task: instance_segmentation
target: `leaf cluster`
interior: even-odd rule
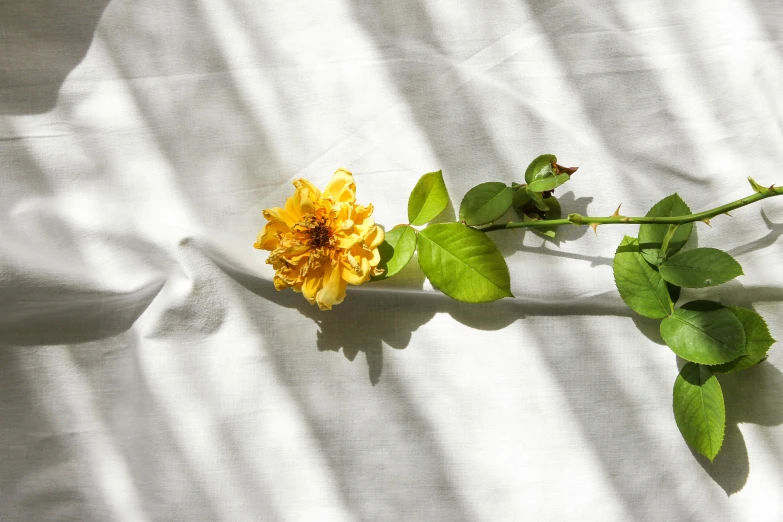
[[[655,223],[657,218],[693,217],[691,210],[678,194],[672,194],[655,204],[646,215],[637,237],[625,236],[616,250],[613,263],[614,279],[621,298],[633,310],[643,316],[660,320],[660,335],[672,351],[686,361],[675,381],[673,392],[673,407],[676,424],[686,441],[700,453],[713,461],[722,446],[726,419],[724,398],[717,375],[745,370],[764,360],[774,341],[763,318],[751,309],[727,307],[715,301],[695,300],[676,306],[682,289],[698,289],[720,285],[743,274],[741,265],[727,253],[717,248],[684,248],[692,232],[693,219],[685,223]],[[555,156],[547,154],[535,158],[526,169],[523,183],[486,182],[470,188],[459,205],[459,222],[432,223],[451,203],[441,171],[429,173],[421,177],[411,193],[408,202],[408,222],[386,232],[385,240],[380,246],[382,275],[374,279],[380,280],[395,276],[417,254],[419,266],[433,286],[452,298],[469,303],[491,302],[512,295],[508,268],[502,255],[486,231],[506,228],[497,222],[513,211],[525,226],[547,238],[554,238],[563,211],[553,192],[569,180],[577,169],[559,166]],[[591,219],[571,213],[566,222],[596,226],[606,218]],[[773,187],[766,189],[751,180],[754,191],[765,196],[773,193]],[[629,221],[615,212],[616,220]]]
[[[467,220],[474,224],[480,221],[487,223],[505,214],[510,206],[512,197],[511,189],[502,183],[486,183],[472,189],[465,198],[466,203],[460,208],[461,222],[432,224],[432,220],[439,216],[447,207],[450,201],[441,171],[426,174],[420,178],[410,195],[408,203],[408,214],[409,224],[399,226],[386,233],[385,241],[380,245],[381,261],[379,267],[385,271],[377,280],[391,277],[400,271],[416,253],[420,267],[433,286],[454,299],[470,303],[490,302],[506,297],[512,297],[508,267],[502,255],[492,240],[485,234],[467,225]],[[413,227],[427,225],[422,231]]]
[[[774,342],[762,317],[754,311],[738,307],[727,307],[715,301],[697,300],[675,306],[682,288],[704,288],[722,284],[743,274],[740,264],[727,253],[715,248],[697,248],[681,251],[691,233],[693,223],[677,225],[652,223],[640,225],[638,238],[625,236],[616,250],[613,263],[615,282],[622,299],[632,310],[648,318],[661,319],[660,333],[667,346],[686,362],[676,379],[673,390],[673,407],[676,423],[685,440],[700,453],[712,461],[720,451],[725,429],[725,406],[721,388],[716,374],[734,372],[749,368],[764,360],[769,349]],[[691,215],[691,210],[678,194],[673,194],[656,203],[646,217],[666,217]]]
[[[441,170],[426,174],[419,179],[408,199],[408,224],[398,226],[387,232],[385,240],[380,247],[382,275],[373,278],[381,280],[394,276],[417,254],[420,267],[433,286],[452,298],[469,303],[491,302],[506,297],[512,297],[508,267],[502,255],[492,240],[482,231],[481,227],[495,222],[507,214],[512,208],[523,221],[560,219],[561,206],[553,194],[555,189],[567,181],[576,169],[559,166],[555,155],[542,155],[533,160],[525,171],[525,183],[508,185],[502,182],[486,182],[471,188],[462,199],[459,209],[459,223],[431,223],[449,206],[450,200]],[[541,227],[535,230],[546,237],[555,238],[555,227]],[[426,225],[423,230],[413,228]]]

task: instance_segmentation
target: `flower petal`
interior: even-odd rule
[[[342,274],[342,278],[348,283],[352,285],[360,285],[366,282],[367,276],[369,269],[369,265],[366,259],[355,259],[349,253],[345,257],[341,258]],[[363,269],[366,265],[367,270]]]
[[[337,242],[337,246],[342,249],[349,249],[358,243],[362,241],[362,239],[359,235],[354,233],[350,234],[338,233],[336,236]]]
[[[374,248],[371,252],[371,256],[369,259],[369,265],[373,267],[377,267],[381,260],[381,257],[380,252],[378,248]]]
[[[294,192],[294,194],[286,200],[285,209],[294,221],[295,223],[301,220],[303,215],[301,207],[302,207],[302,192],[308,192],[297,189]]]
[[[298,179],[294,181],[299,197],[299,211],[301,215],[311,214],[315,214],[315,202],[319,200],[321,197],[320,191],[315,187],[308,180]]]
[[[385,234],[382,228],[376,225],[368,231],[364,238],[364,244],[369,248],[373,249],[382,243],[385,237]]]
[[[294,217],[290,215],[286,209],[278,207],[263,210],[263,215],[268,221],[272,222],[276,220],[285,223],[288,227],[292,227],[297,221]]]
[[[327,266],[324,275],[324,286],[316,293],[316,302],[321,310],[330,310],[333,305],[341,303],[345,297],[347,285],[345,281],[341,276],[341,267],[338,262],[335,266]]]
[[[365,207],[357,204],[358,205],[353,205],[352,212],[352,218],[355,223],[362,223],[368,218],[372,216],[374,209],[372,203]]]
[[[370,276],[370,264],[368,258],[362,258],[355,261],[356,265],[354,268],[346,261],[342,263],[343,266],[342,277],[346,282],[352,285],[360,285],[366,283]]]
[[[302,292],[304,296],[311,304],[315,304],[317,292],[319,291],[322,286],[323,280],[323,270],[317,270],[317,271],[308,273],[308,274],[302,285]]]
[[[315,200],[320,199],[322,195],[320,190],[308,180],[302,178],[294,180],[294,186],[298,189],[306,189],[309,191],[311,200]]]
[[[273,250],[279,247],[279,240],[277,236],[278,233],[284,233],[289,231],[289,227],[284,222],[275,220],[266,224],[259,234],[254,247],[258,249]]]
[[[356,186],[354,182],[353,176],[350,172],[343,169],[339,169],[334,173],[332,178],[327,184],[324,191],[324,197],[332,196],[336,202],[342,202],[355,203]]]
[[[362,238],[366,238],[370,234],[371,234],[376,226],[374,220],[370,218],[366,218],[361,222],[355,222],[354,227],[354,231],[359,234]]]

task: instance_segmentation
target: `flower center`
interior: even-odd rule
[[[318,223],[315,227],[311,228],[309,232],[310,238],[310,242],[311,246],[317,247],[321,247],[329,244],[331,239],[332,232],[326,225],[322,223]]]

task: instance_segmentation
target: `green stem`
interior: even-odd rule
[[[668,228],[666,233],[663,239],[662,244],[660,248],[661,256],[662,257],[661,261],[665,261],[667,256],[666,254],[670,241],[677,229],[681,225],[675,224],[671,224]]]
[[[756,193],[727,204],[702,212],[682,216],[660,217],[634,217],[618,216],[596,217],[583,216],[579,214],[569,214],[567,219],[543,220],[528,222],[512,222],[492,225],[477,229],[483,232],[508,229],[523,228],[537,228],[552,227],[571,224],[579,226],[597,224],[675,224],[679,225],[697,221],[703,221],[707,222],[713,217],[750,204],[769,197],[783,195],[783,187],[775,187],[763,188],[749,178]]]

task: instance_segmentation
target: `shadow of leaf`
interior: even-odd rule
[[[726,409],[726,430],[722,449],[713,463],[691,449],[694,457],[715,482],[720,485],[727,495],[731,495],[741,490],[747,482],[750,469],[747,447],[738,424],[748,423],[766,426],[776,426],[783,423],[783,404],[778,400],[783,394],[783,374],[774,366],[766,361],[742,372],[728,374],[717,374],[722,388]]]
[[[632,320],[639,331],[649,340],[659,345],[666,346],[664,341],[660,333],[660,320],[652,319],[636,314],[633,314]]]
[[[593,197],[584,197],[576,198],[575,193],[571,191],[557,197],[562,209],[563,218],[572,213],[577,213],[581,215],[588,215],[588,206],[593,202]],[[584,236],[589,227],[583,226],[563,226],[558,228],[555,238],[551,241],[558,245],[562,242],[574,241]]]
[[[359,353],[363,352],[368,363],[370,381],[374,385],[379,382],[383,369],[383,344],[399,350],[406,348],[410,342],[413,332],[433,318],[437,313],[446,313],[464,325],[481,330],[496,330],[504,328],[528,315],[629,315],[639,330],[652,342],[664,346],[659,330],[659,322],[642,318],[625,308],[617,308],[612,301],[596,304],[588,299],[572,300],[566,303],[558,301],[545,302],[528,299],[508,299],[486,304],[466,304],[452,300],[437,292],[423,291],[425,277],[418,266],[416,254],[402,271],[393,278],[349,290],[349,296],[343,303],[327,313],[322,312],[291,291],[277,292],[268,281],[234,265],[223,256],[213,250],[210,256],[222,270],[250,291],[268,300],[289,308],[294,308],[319,326],[316,342],[319,351],[342,351],[347,360],[354,361]],[[519,231],[499,231],[492,236],[505,256],[514,251],[532,252],[590,261],[593,266],[612,264],[612,258],[563,252],[549,248],[545,243],[538,247],[528,247],[521,244]],[[450,204],[438,221],[445,222],[453,219],[454,209]],[[583,206],[581,213],[593,198],[581,198],[573,201]],[[731,289],[731,283],[723,287]]]

